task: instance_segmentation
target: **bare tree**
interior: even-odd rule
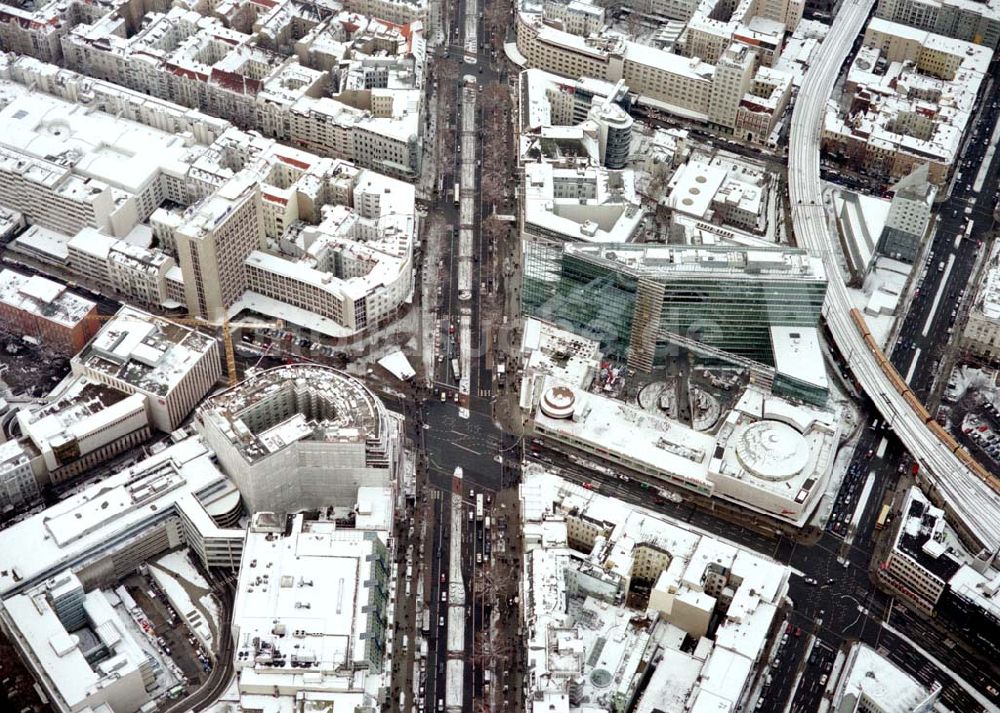
[[[483,11],[483,15],[486,27],[494,33],[497,41],[498,49],[501,48],[506,34],[507,29],[511,22],[511,6],[506,2],[495,0],[492,2],[487,2]]]
[[[482,236],[488,243],[494,245],[506,239],[509,233],[508,223],[498,218],[495,214],[492,214],[483,221],[481,226]]]
[[[510,93],[507,87],[502,84],[488,84],[480,90],[480,101],[484,111],[502,111],[508,107],[510,103]]]
[[[505,184],[504,176],[498,170],[484,170],[481,179],[481,189],[483,202],[491,205],[502,203]]]
[[[438,80],[439,86],[446,81],[452,82],[458,79],[461,69],[457,59],[440,57],[435,61],[434,72],[435,76]]]

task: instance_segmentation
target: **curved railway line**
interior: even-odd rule
[[[952,523],[967,542],[994,552],[1000,547],[1000,480],[980,465],[930,414],[904,381],[872,337],[863,316],[852,303],[836,260],[837,236],[827,221],[820,180],[819,149],[823,116],[841,68],[871,12],[875,0],[846,0],[805,76],[792,113],[788,160],[789,197],[794,231],[799,245],[822,257],[830,280],[823,310],[826,323],[837,346],[860,385],[918,463],[925,483],[950,515]]]

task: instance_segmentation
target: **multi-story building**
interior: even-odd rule
[[[260,187],[255,177],[247,171],[233,177],[210,198],[197,206],[174,233],[179,266],[184,276],[185,297],[189,312],[211,321],[220,322],[225,318],[230,307],[242,297],[248,283],[246,261],[250,254],[266,246],[262,213]]]
[[[779,145],[780,137],[775,135],[790,100],[794,81],[794,75],[778,69],[762,67],[758,69],[749,88],[740,101],[736,114],[735,135],[753,143],[767,145],[773,148]]]
[[[995,51],[1000,45],[1000,4],[993,2],[968,2],[961,0],[880,0],[876,8],[877,17],[911,26],[921,30],[986,46]]]
[[[312,365],[296,365],[267,370],[206,401],[200,409],[196,425],[238,487],[251,511],[292,512],[334,506],[351,506],[359,487],[387,487],[395,481],[401,454],[399,422],[359,380],[333,369]]]
[[[14,439],[0,444],[0,513],[7,513],[35,502],[40,496],[40,491],[30,455],[22,444]]]
[[[307,520],[299,513],[286,525],[286,519],[268,512],[256,513],[248,530],[232,619],[236,677],[242,710],[279,710],[304,697],[316,708],[355,710],[366,708],[385,695],[391,669],[387,649],[390,627],[390,586],[392,557],[387,541],[392,523],[392,501],[388,489],[360,488],[354,501],[360,511],[354,528],[324,518]]]
[[[523,197],[521,201],[521,231],[523,236],[559,241],[606,242],[625,242],[631,240],[639,229],[645,214],[635,191],[634,174],[631,170],[614,172],[598,166],[573,164],[566,166],[544,161],[525,164]]]
[[[847,653],[845,662],[832,697],[833,705],[836,710],[849,710],[867,713],[892,713],[903,710],[912,711],[929,711],[942,710],[935,704],[941,689],[941,682],[936,682],[929,688],[864,643],[859,642],[852,645]]]
[[[588,155],[595,154],[596,161],[607,168],[617,170],[625,168],[630,155],[634,120],[627,110],[629,106],[628,91],[623,82],[612,84],[597,80],[564,81],[552,74],[535,69],[529,69],[521,73],[519,85],[521,112],[521,157],[527,159],[536,153],[547,154],[541,147],[545,145],[567,146],[571,143],[579,143]]]
[[[979,90],[988,74],[993,52],[988,48],[960,40],[948,38],[873,17],[865,36],[864,44],[849,68],[844,90],[853,95],[850,104],[828,105],[821,139],[822,150],[857,169],[894,179],[902,178],[924,164],[928,167],[928,182],[939,188],[946,183],[959,154],[965,129],[974,111]]]
[[[146,395],[141,393],[127,394],[104,385],[90,382],[85,376],[76,379],[56,397],[43,405],[25,408],[17,412],[17,420],[22,434],[44,465],[47,483],[59,484],[143,443],[150,435]]]
[[[545,0],[542,7],[542,14],[545,21],[549,24],[572,34],[585,37],[602,31],[606,23],[606,14],[604,8],[592,3],[579,0]]]
[[[531,68],[520,72],[519,79],[520,126],[522,134],[548,126],[575,126],[585,122],[595,104],[613,103],[627,112],[631,106],[628,88],[623,81],[612,83],[585,77],[572,80],[535,68]]]
[[[91,110],[92,122],[81,120],[75,106],[41,93],[29,96],[20,84],[9,84],[13,98],[6,111],[28,97],[24,131],[35,131],[38,146],[57,141],[44,131],[45,121],[68,124],[65,135],[86,146],[100,145],[110,135],[126,138],[115,150],[95,151],[75,168],[105,175],[123,174],[115,180],[121,204],[154,205],[149,221],[155,247],[137,223],[140,213],[121,225],[135,231],[129,240],[116,239],[113,229],[88,226],[60,234],[35,225],[12,242],[12,249],[107,287],[135,302],[169,308],[182,307],[216,321],[245,309],[291,321],[333,336],[343,336],[374,327],[395,316],[413,290],[412,252],[419,230],[413,185],[338,160],[323,158],[220,123],[190,110],[57,69],[20,57],[9,70],[12,78],[69,99],[89,91],[87,102],[148,123],[114,119]],[[619,155],[625,144],[611,119],[591,130]],[[188,146],[179,155],[172,130],[203,138],[204,142]],[[144,141],[157,149],[144,153],[142,163],[133,166],[133,145]],[[160,193],[144,188],[137,194],[124,187],[133,183],[158,185]],[[142,182],[126,180],[127,175],[142,176]]]
[[[174,431],[208,392],[215,386],[221,375],[221,361],[217,339],[180,324],[128,307],[122,307],[113,319],[104,324],[92,341],[70,362],[73,373],[128,394],[141,394],[146,396],[150,423],[159,430],[168,433]]]
[[[150,697],[150,691],[157,686],[152,661],[136,638],[135,623],[122,617],[124,613],[114,607],[113,602],[117,597],[100,589],[85,592],[83,584],[70,570],[66,570],[24,592],[5,599],[0,610],[0,623],[23,654],[22,658],[51,697],[50,703],[58,713],[74,713],[93,710],[138,711]]]
[[[251,35],[240,31],[216,15],[205,17],[190,9],[179,7],[145,13],[141,27],[128,33],[126,19],[113,12],[91,23],[76,26],[60,40],[66,65],[88,75],[228,119],[241,128],[255,130],[291,144],[414,181],[420,171],[421,95],[425,49],[421,20],[399,25],[341,10],[341,22],[322,22],[321,15],[289,2],[275,3],[254,22]],[[358,4],[387,11],[402,20],[412,7],[422,14],[426,5],[389,0],[358,0]],[[347,23],[353,28],[349,35],[342,29]]]
[[[946,522],[944,510],[931,504],[918,487],[914,486],[907,492],[895,519],[889,554],[879,566],[878,572],[884,583],[911,605],[925,614],[934,616],[949,626],[961,626],[969,638],[969,644],[991,657],[1000,652],[1000,573],[991,562],[991,553],[970,553],[963,550],[957,535]]]
[[[736,117],[741,100],[751,87],[754,74],[755,56],[747,46],[733,44],[724,52],[715,68],[714,80],[712,84],[712,91],[709,97],[707,114],[709,122],[723,128],[734,129],[736,124]]]
[[[151,306],[160,306],[170,301],[167,291],[167,276],[176,266],[175,259],[161,250],[153,249],[105,235],[93,228],[87,227],[75,234],[67,243],[67,265],[73,272],[98,283],[110,286],[114,291],[125,296],[129,301]]]
[[[684,57],[652,47],[612,37],[581,37],[544,24],[540,17],[522,12],[517,19],[517,48],[527,59],[527,65],[567,77],[590,77],[613,83],[623,79],[631,90],[681,113],[689,113],[698,118],[707,118],[709,99],[712,91],[715,67],[697,59]]]
[[[988,258],[982,280],[975,293],[961,337],[961,345],[963,350],[976,357],[991,363],[1000,362],[1000,252],[995,244]]]
[[[70,235],[90,226],[116,237],[124,237],[139,223],[145,220],[165,198],[160,175],[177,167],[188,150],[183,139],[131,122],[121,122],[114,116],[94,111],[78,103],[60,102],[21,85],[7,82],[13,97],[0,111],[0,120],[7,129],[0,136],[0,149],[4,158],[0,172],[0,203],[21,211],[29,222]],[[114,149],[106,145],[107,137],[113,137]]]
[[[532,241],[525,244],[522,302],[525,314],[548,320],[579,334],[600,339],[604,351],[626,359],[632,367],[647,370],[664,362],[671,348],[671,335],[679,335],[736,355],[767,364],[774,364],[771,326],[816,327],[826,290],[826,276],[820,260],[794,248],[659,246],[615,243],[597,245]]]
[[[100,326],[95,303],[67,291],[64,285],[39,276],[26,276],[4,268],[0,273],[0,315],[4,330],[37,340],[48,348],[68,356],[77,353],[97,331]]]
[[[138,566],[159,553],[186,544],[201,555],[204,567],[238,567],[245,530],[223,528],[205,508],[233,491],[232,484],[218,468],[212,453],[197,437],[185,439],[62,500],[58,504],[0,531],[0,551],[4,551],[4,569],[0,570],[0,596],[5,600],[27,590],[67,568],[77,575],[86,589],[116,585],[123,578],[135,572]],[[230,520],[229,513],[220,513],[219,520]]]
[[[767,233],[767,209],[768,193],[765,172],[751,172],[746,166],[692,159],[678,168],[667,184],[666,205],[671,209],[674,222],[683,216],[702,222],[741,230],[760,235]]]
[[[728,414],[720,415],[716,435],[701,432],[676,421],[586,390],[591,384],[570,385],[558,374],[533,373],[526,380],[522,390],[528,423],[535,433],[563,447],[644,475],[647,480],[684,493],[721,499],[743,510],[750,510],[799,527],[804,526],[818,505],[831,474],[839,437],[838,417],[834,411],[796,404],[753,387],[746,389]]]
[[[730,29],[716,37],[718,46],[701,47],[698,34],[692,29],[686,56],[652,46],[624,40],[619,36],[600,32],[583,36],[547,23],[540,14],[519,12],[516,26],[518,51],[526,58],[527,66],[566,77],[587,77],[611,83],[622,81],[648,105],[692,119],[704,121],[728,133],[736,132],[739,109],[745,96],[755,97],[758,105],[779,89],[769,110],[777,116],[767,122],[771,131],[787,101],[788,88],[781,74],[763,73],[755,85],[762,55],[772,64],[780,47],[786,16],[793,29],[801,15],[801,4],[793,3],[797,10],[791,11],[788,6],[777,3],[785,8],[781,21],[756,18],[761,23],[771,23],[777,36],[774,51],[768,54],[761,49],[767,45],[758,36],[761,32],[748,29],[741,35]],[[744,111],[739,128],[759,134],[764,130]],[[757,11],[757,3],[747,0],[739,6],[746,12]]]
[[[589,704],[639,711],[672,710],[736,710],[763,670],[762,662],[779,625],[778,610],[787,590],[791,570],[756,553],[711,538],[663,516],[590,491],[548,473],[526,472],[521,491],[524,549],[521,596],[528,659],[523,696],[536,710],[581,711]],[[628,605],[627,594],[639,585],[650,591],[648,605],[639,612]]]
[[[927,614],[933,613],[947,587],[948,583],[963,564],[950,553],[944,511],[932,505],[916,487],[909,492],[898,518],[898,525],[890,552],[880,570],[881,574],[914,605]]]
[[[893,189],[893,195],[888,215],[878,242],[878,251],[885,255],[911,264],[915,262],[931,219],[934,200],[938,191],[927,179],[928,173],[927,166],[923,165],[897,182]]]

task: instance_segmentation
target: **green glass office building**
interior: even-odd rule
[[[664,364],[675,348],[670,335],[685,336],[729,353],[771,365],[775,364],[769,328],[773,326],[817,327],[827,286],[822,261],[801,250],[784,247],[754,248],[739,246],[671,246],[644,244],[595,244],[525,241],[523,298],[523,313],[551,321],[574,332],[600,340],[605,353],[628,361],[631,367],[646,371]]]

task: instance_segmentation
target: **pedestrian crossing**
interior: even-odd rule
[[[492,389],[488,388],[480,388],[479,391],[479,397],[492,397]]]

